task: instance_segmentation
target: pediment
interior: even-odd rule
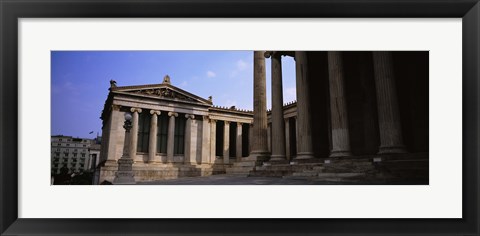
[[[171,85],[167,84],[161,84],[159,85],[133,86],[115,87],[111,92],[122,94],[134,96],[154,98],[159,99],[165,100],[186,102],[207,105],[212,105],[212,102],[190,93],[186,91]]]

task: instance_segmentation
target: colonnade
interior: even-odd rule
[[[254,139],[254,151],[269,149],[262,141],[266,133],[261,132],[266,121],[265,75],[264,64],[264,58],[259,58],[259,54],[271,59],[272,91],[271,160],[286,160],[286,153],[290,152],[290,144],[284,140],[289,139],[289,123],[284,120],[283,111],[282,77],[281,66],[281,56],[285,54],[292,55],[292,52],[283,52],[273,51],[267,52],[255,51],[254,56]],[[378,122],[380,133],[380,139],[379,154],[406,152],[402,137],[401,127],[391,52],[373,52],[373,66],[377,100]],[[330,101],[331,140],[332,146],[329,157],[340,157],[353,155],[351,154],[347,109],[342,52],[328,52],[328,73]],[[296,70],[297,108],[296,126],[297,146],[297,159],[308,159],[313,158],[312,135],[312,128],[310,96],[308,88],[309,84],[309,69],[312,65],[308,63],[307,51],[295,51],[293,55],[295,59]]]
[[[202,139],[198,141],[194,127],[191,126],[195,120],[195,115],[191,114],[185,114],[186,122],[185,126],[184,147],[184,163],[195,163],[196,152],[199,151],[203,161],[210,163],[214,163],[216,156],[216,137],[217,131],[216,126],[217,120],[208,118],[208,116],[203,116],[202,123]],[[237,130],[230,130],[230,121],[224,120],[223,137],[223,163],[228,164],[230,161],[230,132],[235,132],[236,140],[235,144],[236,150],[235,156],[236,160],[240,160],[242,156],[243,146],[249,143],[243,144],[243,122],[237,122]],[[158,118],[163,111],[151,109],[149,113],[151,114],[149,135],[148,158],[148,163],[157,163],[161,162],[160,157],[157,153],[157,146]],[[140,108],[129,108],[132,115],[132,128],[129,145],[129,156],[136,161],[137,155],[138,132],[139,126],[139,114],[144,111]],[[167,136],[166,163],[174,162],[174,155],[175,123],[179,113],[175,112],[168,112],[168,132]],[[201,149],[197,151],[197,142],[201,142]]]

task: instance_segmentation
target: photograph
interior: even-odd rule
[[[357,185],[429,185],[429,51],[304,51],[240,50],[126,51],[51,51],[51,185]]]

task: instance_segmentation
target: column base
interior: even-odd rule
[[[408,153],[405,147],[405,146],[401,145],[403,146],[393,146],[383,147],[379,147],[379,151],[378,154],[395,154]]]
[[[297,155],[295,159],[310,159],[314,158],[314,156],[312,152],[304,152],[300,153],[297,153]]]
[[[270,161],[284,161],[286,160],[286,156],[282,155],[272,155],[270,159]]]
[[[339,150],[335,151],[331,151],[330,155],[328,156],[331,157],[343,157],[352,156],[352,155],[350,151],[346,151]]]
[[[270,158],[270,153],[265,151],[253,151],[255,152],[251,152],[249,156],[244,158],[243,159],[243,160],[252,161],[268,161]]]

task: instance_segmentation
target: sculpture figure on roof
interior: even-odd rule
[[[116,84],[117,82],[113,80],[110,80],[110,87],[113,88],[118,86]]]
[[[163,80],[163,84],[171,84],[169,75],[166,75]]]

